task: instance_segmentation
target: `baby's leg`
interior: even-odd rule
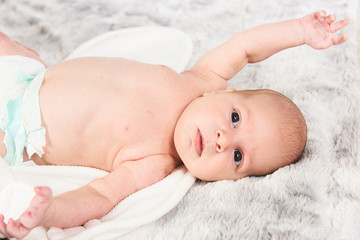
[[[0,232],[10,238],[14,237],[19,239],[25,237],[31,230],[39,225],[42,221],[48,208],[51,203],[52,199],[53,199],[51,189],[48,187],[35,187],[35,191],[36,195],[32,200],[27,210],[21,215],[19,219],[15,220],[11,219],[10,218],[7,224],[4,223],[4,216],[0,213]]]
[[[5,34],[0,32],[0,56],[13,55],[18,55],[32,58],[39,61],[45,65],[46,67],[46,65],[37,52],[34,50],[23,46],[19,43],[13,40]]]

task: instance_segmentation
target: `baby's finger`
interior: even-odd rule
[[[319,18],[324,18],[326,15],[326,11],[322,10],[315,12],[316,17]]]
[[[44,197],[48,197],[52,196],[52,192],[50,188],[46,186],[38,186],[34,188],[35,193],[40,196]]]
[[[348,37],[348,34],[345,34],[341,36],[335,36],[333,39],[333,44],[336,45],[341,44],[347,41]]]
[[[27,235],[28,234],[28,230],[22,226],[19,222],[15,221],[14,220],[10,218],[7,225],[7,231],[6,231],[8,235],[15,238],[20,239]]]
[[[330,15],[328,15],[325,19],[325,20],[328,24],[332,24],[336,19],[336,16],[332,14]]]
[[[22,225],[27,228],[30,229],[35,227],[37,222],[35,224],[34,221],[31,211],[26,211],[21,215],[20,220]]]
[[[4,222],[4,217],[1,213],[0,215],[0,233],[4,235],[6,234],[6,226]]]
[[[8,237],[10,238],[17,237],[13,235],[13,234],[15,227],[15,221],[11,218],[8,219],[8,224],[7,222],[5,232],[7,236]]]
[[[331,24],[330,28],[333,33],[337,31],[342,29],[343,28],[347,25],[348,25],[349,21],[348,19],[344,19],[344,20],[337,22]]]

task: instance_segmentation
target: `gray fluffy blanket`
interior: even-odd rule
[[[299,162],[283,168],[266,177],[250,177],[235,181],[203,182],[197,181],[184,198],[173,210],[158,220],[125,235],[122,239],[360,239],[360,204],[359,115],[360,75],[357,57],[356,28],[358,0],[256,0],[151,0],[110,0],[106,1],[86,0],[0,0],[0,16],[1,30],[20,42],[37,50],[50,65],[60,61],[81,43],[104,32],[128,27],[156,25],[175,27],[189,34],[194,44],[194,52],[189,67],[204,53],[231,37],[235,33],[259,24],[301,16],[320,9],[337,14],[340,19],[348,17],[351,24],[345,29],[349,34],[348,43],[321,51],[316,51],[306,46],[286,50],[260,63],[247,66],[230,82],[230,86],[240,89],[269,88],[282,92],[293,100],[303,112],[307,120],[309,132],[306,150]]]

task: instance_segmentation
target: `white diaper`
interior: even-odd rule
[[[41,126],[41,116],[39,102],[39,90],[42,84],[45,72],[45,67],[40,62],[30,58],[19,56],[0,56],[0,129],[5,132],[4,143],[6,147],[6,154],[4,158],[6,162],[11,165],[19,165],[23,164],[23,153],[25,146],[29,157],[36,153],[41,157],[44,152],[42,147],[45,146],[45,128]]]

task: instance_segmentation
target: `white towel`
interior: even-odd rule
[[[96,56],[121,57],[151,64],[162,64],[167,66],[178,72],[182,72],[188,63],[192,53],[193,45],[191,39],[183,32],[175,28],[155,26],[150,26],[146,27],[139,27],[129,28],[108,32],[94,38],[82,44],[71,53],[66,59],[70,59],[87,56]]]

